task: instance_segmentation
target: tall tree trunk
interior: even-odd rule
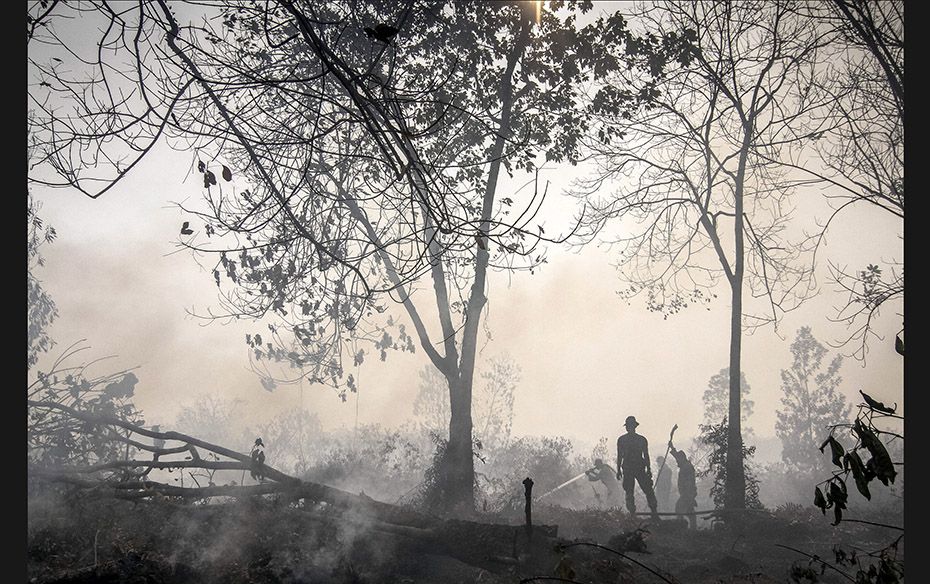
[[[446,483],[441,487],[446,510],[458,513],[474,511],[474,470],[472,404],[474,371],[480,318],[487,301],[485,293],[489,256],[487,235],[490,231],[492,212],[501,163],[509,133],[514,99],[513,76],[515,68],[525,49],[532,22],[523,18],[520,34],[509,56],[500,87],[501,113],[498,133],[490,153],[491,162],[482,205],[482,214],[476,246],[475,273],[466,307],[460,358],[456,371],[445,373],[450,389],[450,413],[449,440],[439,473]]]
[[[745,174],[752,133],[752,123],[745,123],[744,128],[744,138],[740,154],[735,182],[734,227],[734,269],[730,282],[732,303],[731,310],[729,377],[729,404],[726,467],[726,478],[724,504],[726,509],[744,509],[746,505],[746,485],[743,461],[741,426],[741,338],[742,298],[744,274],[744,241],[743,206]]]
[[[745,509],[745,476],[743,462],[741,427],[741,401],[740,388],[741,344],[742,286],[742,262],[738,259],[733,281],[731,285],[732,299],[731,322],[729,398],[725,496],[724,503],[726,509]],[[738,253],[737,258],[742,257]]]
[[[457,514],[468,514],[474,510],[474,458],[472,446],[472,419],[471,404],[472,398],[471,375],[457,377],[447,377],[450,389],[450,409],[449,440],[439,469],[441,480],[440,503],[445,511]]]

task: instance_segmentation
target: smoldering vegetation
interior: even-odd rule
[[[507,355],[488,358],[474,401],[474,508],[464,512],[444,507],[441,476],[446,451],[447,393],[434,369],[423,369],[412,418],[396,428],[373,424],[327,431],[316,413],[297,407],[257,423],[242,403],[213,393],[191,398],[174,418],[152,425],[133,403],[138,377],[131,371],[108,372],[103,364],[76,360],[83,347],[70,348],[29,386],[27,577],[35,583],[86,582],[526,582],[553,577],[572,582],[839,582],[851,576],[865,582],[892,582],[903,575],[903,441],[897,409],[863,392],[855,410],[837,399],[815,442],[796,439],[797,430],[777,437],[757,437],[752,430],[752,389],[745,380],[746,438],[743,448],[747,509],[727,510],[723,496],[726,479],[727,419],[720,406],[727,383],[726,369],[709,379],[704,398],[706,423],[673,440],[695,466],[695,525],[676,512],[681,470],[674,456],[652,467],[668,476],[668,489],[657,488],[659,517],[651,517],[641,488],[634,490],[635,516],[626,508],[621,487],[595,471],[602,464],[615,465],[615,436],[583,444],[564,436],[519,436],[512,433],[515,402],[528,394],[520,385],[520,368]],[[822,347],[802,328],[794,346],[796,361],[811,364],[810,352],[823,356]],[[795,428],[810,417],[787,406],[781,411],[782,427]],[[818,375],[806,402],[822,401],[827,376]],[[786,397],[804,386],[787,368],[782,377]],[[251,457],[259,438],[265,459]],[[526,478],[534,482],[528,498]],[[760,458],[757,444],[769,454]]]
[[[38,2],[28,5],[29,187],[61,189],[93,199],[123,190],[142,167],[175,176],[158,152],[166,147],[189,159],[188,175],[167,189],[182,215],[165,236],[197,262],[218,304],[192,315],[206,322],[248,321],[243,354],[265,391],[305,382],[346,401],[359,390],[360,365],[412,352],[425,364],[412,418],[401,426],[366,424],[336,431],[303,407],[261,421],[221,395],[194,398],[171,420],[137,406],[135,371],[109,371],[77,344],[60,351],[49,327],[60,314],[41,282],[42,247],[58,237],[30,195],[28,207],[27,580],[39,584],[71,582],[574,583],[805,583],[899,584],[904,579],[903,412],[897,387],[849,388],[840,375],[844,354],[861,359],[881,345],[885,362],[904,355],[903,323],[887,335],[878,311],[893,312],[904,298],[903,262],[881,240],[898,236],[904,215],[903,3],[856,0],[627,3],[421,0],[240,1]],[[665,338],[621,326],[597,336],[627,335],[643,345],[622,358],[654,358],[655,367],[678,366],[683,382],[656,402],[671,411],[694,385],[676,347],[698,351],[709,335],[727,336],[726,366],[707,382],[702,422],[636,434],[638,412],[597,412],[602,420],[625,416],[622,436],[516,435],[512,427],[521,367],[506,355],[490,356],[489,308],[501,297],[491,274],[536,273],[553,253],[603,242],[614,279],[586,273],[563,284],[568,298],[596,284],[664,319],[720,302],[730,318]],[[792,358],[756,384],[781,397],[774,437],[753,430],[753,395],[746,373],[749,333],[784,323],[788,313],[840,326],[823,342],[805,325],[788,342]],[[855,227],[853,259],[826,249],[828,227],[851,204],[870,212],[891,232]],[[572,338],[553,317],[562,296],[543,312],[493,323],[548,331],[527,341],[555,343],[573,370]],[[132,333],[149,343],[168,332],[148,310],[155,288],[139,293],[120,289],[140,315]],[[833,310],[809,310],[825,281],[840,292]],[[576,211],[564,222],[548,201],[551,185]],[[116,245],[132,224],[100,215]],[[85,319],[111,306],[94,291]],[[655,384],[624,379],[631,391],[652,391]],[[554,385],[560,402],[576,384]],[[541,405],[557,417],[559,402]]]
[[[317,415],[306,410],[287,410],[263,424],[249,424],[239,402],[216,395],[205,395],[184,406],[172,428],[218,444],[236,445],[245,452],[257,436],[265,441],[269,464],[288,474],[388,502],[421,506],[427,504],[430,475],[444,446],[443,429],[427,411],[402,425],[390,428],[377,424],[363,424],[356,428],[342,428],[325,432]],[[593,467],[596,458],[615,464],[615,436],[597,438],[595,443],[582,443],[565,436],[510,436],[506,428],[512,421],[512,409],[495,422],[502,427],[488,427],[479,416],[476,424],[502,437],[496,441],[475,437],[476,476],[475,487],[477,506],[484,512],[523,511],[522,479],[532,476],[537,497]],[[803,470],[783,461],[794,457],[774,436],[764,440],[780,454],[760,461],[750,455],[747,469],[756,482],[758,503],[766,509],[791,508],[810,504],[812,486],[829,475],[829,456],[811,447],[817,467]],[[545,497],[546,503],[572,510],[622,508],[622,492],[611,494],[601,482],[584,479],[568,485]],[[715,478],[710,459],[717,445],[702,435],[684,441],[690,459],[697,464],[697,509],[712,509],[717,506],[712,495]],[[903,513],[903,468],[900,479],[886,489],[876,490],[868,501],[855,491],[849,495],[865,504],[863,512],[877,515]],[[220,484],[255,482],[245,472],[219,470],[212,476],[194,475],[202,481]],[[669,457],[667,470],[672,476],[668,498],[659,501],[660,511],[673,511],[678,494],[675,479],[677,472],[673,458]],[[893,460],[903,461],[903,443],[897,440],[887,445]],[[437,395],[441,387],[424,385],[420,397]],[[640,490],[635,491],[638,510],[649,509]],[[178,476],[170,480],[193,482]],[[746,441],[751,448],[755,439],[749,437]],[[485,405],[479,397],[476,408]]]
[[[856,566],[882,566],[882,555],[870,557],[861,550],[887,550],[890,524],[903,525],[903,474],[890,489],[876,489],[870,502],[853,490],[846,504],[857,522],[844,521],[835,526],[811,502],[810,491],[817,478],[788,471],[784,463],[749,464],[748,470],[759,484],[759,505],[738,517],[726,514],[712,499],[713,469],[705,464],[714,446],[695,439],[688,449],[699,470],[698,510],[719,509],[719,513],[700,516],[696,533],[681,518],[665,517],[659,523],[627,514],[620,496],[586,477],[555,489],[593,466],[596,459],[612,460],[607,436],[592,445],[577,445],[565,437],[512,437],[476,446],[476,511],[465,519],[452,517],[435,504],[431,478],[440,464],[444,440],[430,425],[426,412],[397,429],[371,425],[326,432],[314,414],[301,410],[284,412],[261,425],[248,425],[233,401],[206,395],[185,406],[173,424],[161,424],[217,444],[249,445],[259,435],[266,446],[267,464],[310,484],[324,484],[359,497],[350,504],[283,490],[266,494],[206,497],[155,495],[127,500],[116,497],[102,484],[82,489],[60,482],[30,479],[27,570],[32,582],[516,582],[545,575],[580,582],[725,582],[842,581],[826,564],[848,569],[853,552],[860,549]],[[266,485],[247,470],[174,468],[150,470],[150,480],[185,487]],[[534,477],[533,540],[526,535],[523,478]],[[392,504],[399,511],[388,519],[364,506],[369,499]],[[671,512],[678,494],[674,487],[658,511]],[[889,558],[903,562],[903,541],[898,540]],[[637,508],[648,509],[641,493],[636,492]],[[904,453],[892,449],[896,461]]]
[[[552,575],[562,558],[568,557],[578,582],[620,582],[663,581],[638,564],[599,548],[577,546],[558,552],[558,544],[599,543],[655,570],[672,582],[781,582],[808,569],[824,582],[839,581],[796,549],[834,563],[835,550],[879,549],[887,544],[887,530],[848,523],[832,529],[816,509],[798,505],[755,516],[732,528],[689,533],[682,525],[645,526],[619,510],[571,509],[539,505],[536,516],[540,522],[559,524],[559,533],[575,533],[576,537],[539,538],[552,548],[539,551],[535,561],[518,564],[519,556],[511,557],[512,536],[502,536],[488,527],[515,518],[497,514],[481,514],[472,525],[443,537],[388,530],[362,515],[319,512],[304,502],[287,502],[274,497],[211,505],[193,505],[163,500],[137,502],[48,495],[31,500],[27,565],[30,581],[39,582],[469,582],[516,582],[533,576]]]

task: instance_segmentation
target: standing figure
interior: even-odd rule
[[[657,502],[653,487],[647,441],[645,437],[636,433],[635,428],[639,425],[634,416],[627,416],[624,425],[626,433],[617,439],[617,461],[618,467],[616,476],[619,481],[622,477],[622,485],[625,492],[627,509],[631,514],[635,514],[634,486],[637,481],[645,495],[654,519],[658,519],[657,512]]]
[[[594,460],[594,466],[584,472],[589,480],[595,482],[599,481],[605,486],[608,492],[608,505],[613,506],[619,502],[619,485],[616,478],[614,469],[608,465],[604,463],[602,459],[598,458]]]
[[[260,437],[256,439],[251,451],[250,456],[253,462],[253,466],[250,472],[251,477],[262,482],[264,478],[259,465],[264,464],[265,459],[264,446]]]
[[[675,510],[679,518],[687,516],[692,530],[696,528],[696,516],[694,513],[696,506],[696,498],[697,494],[695,478],[695,470],[693,465],[688,459],[684,451],[676,450],[670,440],[669,445],[670,451],[674,458],[678,467],[678,479],[677,483],[679,495]]]
[[[656,457],[656,463],[660,469],[655,480],[655,488],[659,510],[668,510],[669,504],[671,489],[671,469],[666,465],[664,457]]]

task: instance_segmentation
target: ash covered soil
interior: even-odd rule
[[[700,529],[692,532],[671,518],[656,524],[615,510],[575,510],[543,506],[535,509],[533,538],[527,539],[522,510],[492,514],[478,514],[468,520],[438,519],[425,526],[384,523],[357,510],[266,497],[215,504],[194,504],[168,498],[134,501],[71,495],[30,499],[28,511],[27,581],[31,583],[255,583],[288,582],[325,583],[517,583],[537,576],[538,582],[571,581],[595,584],[667,582],[695,583],[848,582],[833,567],[850,572],[849,565],[836,564],[834,547],[867,551],[884,548],[900,534],[882,527],[846,522],[835,527],[817,509],[792,506],[772,512],[744,513],[740,519],[711,527],[710,521],[699,521]],[[885,516],[887,522],[902,525],[903,518]],[[898,559],[903,559],[903,538],[897,548]],[[830,567],[799,553],[822,558]]]

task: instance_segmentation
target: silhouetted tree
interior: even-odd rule
[[[27,455],[30,471],[56,469],[63,466],[104,464],[127,458],[133,452],[137,451],[130,431],[109,425],[89,423],[68,412],[75,412],[92,416],[109,416],[131,424],[140,425],[144,422],[142,414],[135,406],[132,399],[138,379],[132,371],[126,370],[109,373],[95,373],[94,361],[75,362],[76,356],[89,348],[78,342],[64,350],[46,371],[37,370],[35,379],[27,387]]]
[[[842,379],[839,374],[843,356],[837,355],[827,365],[824,360],[828,353],[825,347],[815,339],[809,326],[800,328],[790,348],[793,356],[793,362],[790,368],[781,371],[782,408],[777,410],[776,433],[783,445],[782,458],[790,470],[809,476],[814,473],[823,473],[827,468],[822,454],[816,451],[813,446],[820,443],[830,427],[847,419],[850,411],[844,395],[837,390]]]
[[[728,441],[729,435],[727,420],[725,416],[720,423],[703,424],[699,426],[700,430],[699,441],[705,446],[710,448],[705,469],[695,474],[700,477],[712,476],[713,480],[710,490],[711,498],[717,508],[727,508],[727,490],[733,485],[726,480],[729,469],[727,462],[729,454]],[[745,506],[749,508],[763,508],[759,498],[759,482],[752,468],[751,461],[757,447],[743,444],[741,450],[745,491]]]
[[[260,3],[178,4],[178,11],[207,13],[202,23],[184,27],[166,1],[152,0],[132,5],[57,4],[44,13],[32,6],[29,44],[43,43],[51,60],[30,59],[40,162],[29,177],[40,184],[73,187],[94,198],[113,187],[165,136],[175,148],[196,150],[196,168],[203,180],[204,204],[181,229],[183,244],[218,259],[211,272],[218,285],[226,281],[224,316],[276,319],[269,332],[246,337],[256,361],[291,363],[312,381],[354,392],[356,381],[346,370],[372,352],[384,359],[388,349],[414,350],[417,344],[447,380],[450,396],[449,442],[440,476],[450,509],[473,507],[472,390],[479,323],[485,306],[488,269],[531,267],[545,260],[537,245],[548,238],[533,221],[545,189],[514,219],[508,218],[513,199],[497,197],[499,171],[535,170],[537,155],[553,161],[575,160],[579,136],[586,128],[585,116],[575,106],[582,83],[619,65],[612,51],[630,37],[622,19],[602,20],[580,31],[561,1],[537,15],[530,3],[390,2],[379,0],[320,3],[289,0]],[[81,60],[55,26],[76,16],[100,29],[92,45],[106,48]],[[378,319],[390,297],[399,303],[415,331]],[[429,330],[426,308],[438,309],[439,332]],[[373,23],[384,23],[394,34],[372,38]],[[619,112],[632,100],[615,100],[610,111]],[[570,7],[588,12],[593,4],[583,1]],[[433,288],[430,297],[417,284],[423,279]]]
[[[621,247],[621,274],[629,286],[621,292],[627,297],[645,294],[648,308],[667,317],[694,303],[707,303],[716,295],[711,291],[722,278],[730,301],[729,371],[740,371],[743,329],[774,323],[812,294],[814,284],[805,241],[792,242],[789,238],[791,188],[784,177],[791,153],[806,144],[804,136],[819,129],[815,113],[832,103],[823,92],[804,90],[819,74],[821,50],[831,39],[811,20],[793,13],[794,5],[784,2],[655,2],[634,14],[637,22],[648,31],[647,52],[659,57],[679,42],[681,33],[695,49],[678,53],[680,65],[646,84],[634,72],[618,71],[614,86],[590,102],[595,112],[630,84],[656,97],[632,116],[601,115],[589,144],[600,171],[595,178],[585,179],[579,193],[595,209],[588,222],[592,235],[614,218],[623,226],[613,243]],[[735,376],[730,379],[728,411],[727,508],[745,506],[740,384]],[[600,195],[613,179],[622,185],[608,196]]]
[[[708,382],[708,388],[704,393],[702,397],[704,404],[704,424],[715,424],[728,416],[729,391],[730,385],[728,368],[722,368],[719,373],[712,376]],[[740,375],[741,409],[741,423],[745,434],[751,434],[753,430],[745,424],[753,412],[754,402],[748,398],[750,387],[743,371]]]

